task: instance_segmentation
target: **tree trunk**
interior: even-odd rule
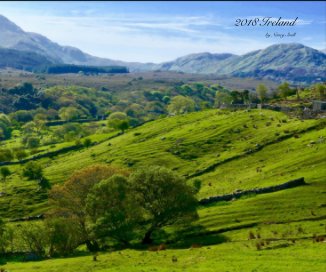
[[[86,240],[86,243],[85,241],[88,250],[91,252],[95,252],[99,251],[99,246],[97,242],[95,241]]]
[[[151,228],[145,233],[144,239],[143,237],[142,243],[143,245],[150,244],[154,241],[152,240],[151,236],[154,230],[155,229]]]

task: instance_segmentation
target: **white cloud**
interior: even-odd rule
[[[177,16],[173,17],[164,15],[157,16],[146,14],[128,14],[128,16],[121,14],[108,14],[104,16],[96,16],[96,10],[71,10],[72,17],[35,14],[37,15],[27,14],[21,17],[21,13],[12,10],[7,13],[2,11],[3,15],[7,16],[26,31],[37,32],[60,44],[74,46],[86,52],[96,56],[128,61],[155,62],[167,61],[186,54],[206,51],[219,53],[226,52],[241,54],[268,46],[272,43],[263,39],[252,39],[237,35],[225,30],[225,27],[233,27],[222,23],[222,19],[209,16]]]

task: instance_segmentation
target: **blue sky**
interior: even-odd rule
[[[326,49],[326,1],[314,2],[269,2],[265,1],[257,2],[167,2],[103,2],[89,1],[87,2],[0,2],[0,13],[17,24],[26,31],[39,33],[62,45],[76,46],[86,52],[96,56],[129,61],[154,62],[168,61],[187,54],[202,52],[243,54],[254,50],[261,49],[276,43],[298,42],[317,49]],[[294,27],[250,26],[235,27],[235,19],[265,18],[265,17],[288,19],[294,20],[298,16],[298,22]],[[296,33],[294,37],[274,37],[274,34],[286,34],[290,33]],[[265,38],[268,31],[270,38]]]

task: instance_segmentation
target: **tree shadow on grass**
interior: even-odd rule
[[[174,249],[183,249],[193,247],[197,247],[213,245],[223,243],[228,241],[228,238],[224,235],[216,233],[212,233],[202,226],[200,225],[196,225],[194,226],[190,226],[185,229],[180,230],[175,232],[171,238],[167,243],[169,248]]]
[[[191,225],[191,226],[175,229],[171,232],[168,233],[162,230],[157,233],[153,235],[154,240],[153,244],[149,245],[145,245],[137,243],[130,245],[129,249],[140,250],[149,250],[156,251],[155,249],[157,246],[157,251],[160,245],[164,245],[168,249],[183,249],[200,247],[219,244],[228,241],[227,237],[221,234],[215,232],[215,233],[209,231],[200,225]]]

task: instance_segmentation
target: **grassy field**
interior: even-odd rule
[[[48,260],[40,262],[26,263],[10,263],[5,267],[11,272],[21,271],[22,272],[59,272],[63,271],[67,272],[84,271],[92,272],[127,271],[198,271],[209,272],[218,271],[229,272],[255,271],[259,272],[264,271],[293,271],[304,272],[308,271],[315,272],[324,270],[326,264],[323,252],[325,244],[303,241],[297,244],[286,247],[281,247],[270,250],[269,249],[257,251],[251,242],[246,241],[244,242],[235,242],[212,246],[193,249],[189,249],[169,250],[157,252],[130,250],[117,251],[112,253],[100,254],[97,262],[93,262],[91,256],[87,256],[62,259]],[[173,255],[177,258],[177,262],[172,262]]]
[[[129,249],[100,254],[97,262],[92,261],[92,256],[82,251],[80,256],[25,263],[10,259],[4,267],[9,271],[81,271],[262,271],[323,271],[326,266],[324,254],[326,242],[315,242],[315,236],[326,236],[326,138],[325,120],[307,120],[303,121],[288,117],[282,113],[265,110],[226,112],[215,110],[209,110],[184,115],[166,118],[151,122],[89,148],[60,155],[53,158],[44,158],[37,161],[44,166],[45,176],[53,183],[62,183],[73,171],[94,163],[110,163],[132,168],[153,164],[164,165],[184,175],[191,183],[194,178],[199,178],[202,182],[202,187],[198,195],[199,199],[206,197],[228,193],[238,190],[257,188],[280,184],[299,177],[304,177],[307,185],[272,193],[246,196],[237,200],[216,203],[200,207],[199,211],[200,219],[178,236],[175,230],[168,229],[167,251],[151,252],[146,249]],[[8,181],[8,196],[0,198],[0,213],[2,217],[11,218],[42,213],[48,208],[46,195],[37,191],[37,185],[21,178],[21,165],[9,166],[13,174]],[[177,262],[172,261],[173,255],[177,258]]]
[[[52,184],[62,182],[70,176],[72,172],[91,164],[98,163],[110,163],[133,168],[150,164],[164,165],[186,176],[197,173],[203,185],[198,197],[200,198],[232,192],[237,189],[245,189],[280,184],[292,179],[303,176],[309,182],[322,179],[326,176],[325,169],[322,165],[326,158],[325,147],[325,126],[323,120],[308,120],[302,121],[289,118],[282,113],[267,110],[261,111],[257,110],[249,111],[225,112],[214,110],[210,110],[179,116],[166,118],[147,123],[140,127],[130,130],[123,135],[110,139],[92,147],[64,154],[51,158],[44,158],[37,161],[43,165],[45,175]],[[44,195],[37,193],[37,185],[21,178],[22,165],[15,165],[10,167],[14,174],[8,178],[8,196],[0,199],[1,208],[0,213],[3,217],[9,218],[41,213],[47,206]],[[16,206],[20,201],[21,205]],[[16,213],[17,209],[21,211]]]

